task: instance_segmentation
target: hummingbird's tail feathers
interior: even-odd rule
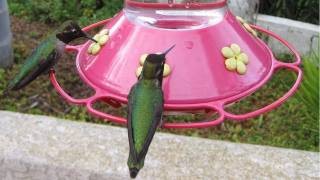
[[[130,168],[129,171],[130,172],[130,176],[132,179],[136,178],[139,172],[139,169],[135,168]]]
[[[144,159],[140,160],[142,161],[135,161],[137,160],[133,159],[132,154],[129,154],[129,156],[127,164],[129,168],[130,176],[132,178],[136,178],[136,177],[141,169],[143,168],[144,164]]]
[[[3,93],[3,95],[5,95],[9,93],[10,91],[14,89],[15,83],[14,85],[14,80],[13,80],[11,81],[10,81],[8,85],[5,89]]]
[[[16,84],[11,88],[10,89],[10,90],[17,91],[22,89],[28,85],[38,77],[41,73],[38,69],[32,73],[24,78],[18,83]]]
[[[24,87],[24,86],[21,85],[21,83],[14,84],[10,83],[3,93],[5,95],[9,93],[11,91],[17,91]]]
[[[23,88],[31,82],[33,80],[30,77],[30,76],[23,77],[23,74],[21,73],[19,73],[14,79],[9,82],[9,84],[4,91],[3,94],[5,96],[11,91],[17,91]]]

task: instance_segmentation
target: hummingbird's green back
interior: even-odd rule
[[[128,111],[129,109],[128,125],[130,149],[134,152],[130,153],[137,162],[135,163],[143,163],[144,158],[148,150],[150,144],[155,133],[157,127],[161,121],[163,109],[163,93],[161,87],[158,86],[156,80],[141,80],[133,87],[130,93],[129,98]],[[130,162],[128,162],[128,163],[130,167]]]

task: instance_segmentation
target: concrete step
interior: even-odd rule
[[[38,180],[51,180],[66,179],[91,180],[130,179],[126,164],[128,152],[127,130],[123,128],[68,121],[50,117],[29,115],[0,111],[0,180]],[[136,179],[238,179],[319,179],[319,153],[254,145],[240,144],[167,134],[157,133],[149,151],[144,168]]]
[[[287,41],[302,55],[309,55],[310,53],[319,52],[319,26],[317,25],[306,23],[289,19],[267,15],[259,14],[257,18],[257,25],[274,32],[281,37]],[[277,39],[271,38],[266,41],[275,54],[291,53],[287,47],[283,46]]]

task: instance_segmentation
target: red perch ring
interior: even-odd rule
[[[161,4],[152,4],[127,1],[128,5],[134,8],[157,8],[161,10],[147,9],[148,13],[153,12],[157,14],[156,21],[150,21],[151,23],[141,24],[137,19],[133,20],[128,15],[129,11],[125,9],[113,18],[102,21],[84,28],[85,31],[98,27],[109,29],[109,41],[101,49],[98,55],[87,54],[90,42],[75,46],[67,46],[66,51],[77,52],[76,65],[80,76],[83,81],[96,91],[92,97],[84,99],[76,99],[67,94],[61,87],[56,79],[54,69],[50,73],[50,79],[58,93],[70,103],[86,106],[89,112],[106,120],[123,124],[127,122],[126,118],[118,117],[94,109],[92,104],[102,99],[112,99],[109,104],[117,106],[127,102],[127,96],[132,85],[137,82],[135,73],[139,63],[139,59],[142,54],[162,51],[176,43],[175,50],[168,54],[167,61],[172,70],[171,74],[164,79],[163,87],[166,111],[190,111],[202,109],[214,111],[220,115],[216,120],[186,123],[165,123],[162,128],[202,128],[214,126],[222,123],[226,118],[238,121],[246,120],[260,115],[277,107],[295,93],[302,79],[302,71],[299,67],[301,59],[297,51],[286,41],[274,33],[260,27],[252,25],[250,27],[255,30],[277,39],[290,49],[295,58],[295,63],[285,63],[277,60],[270,49],[264,42],[247,31],[231,12],[225,8],[225,1],[220,1],[203,5],[196,5],[189,7],[194,11],[212,8],[218,11],[211,24],[204,26],[199,25],[191,19],[169,20],[158,15],[167,10]],[[252,112],[238,115],[225,111],[225,107],[250,95],[267,83],[277,69],[287,69],[297,73],[296,81],[290,90],[279,99],[267,106]],[[225,59],[220,49],[235,43],[240,46],[242,51],[250,58],[250,62],[247,66],[247,72],[243,75],[228,71],[225,67]],[[184,28],[189,24],[197,28]],[[179,28],[171,28],[176,25]],[[176,4],[176,8],[181,6]]]

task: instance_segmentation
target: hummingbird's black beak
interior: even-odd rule
[[[84,33],[84,37],[96,43],[97,43],[99,42],[91,37],[90,36],[90,35],[85,32],[82,33]]]
[[[65,26],[65,28],[56,34],[56,36],[58,39],[66,44],[70,43],[71,42],[76,39],[81,38],[85,38],[95,42],[96,43],[98,42],[90,36],[90,35],[83,31],[77,23],[70,21],[72,22],[66,22],[64,26],[63,27]]]
[[[174,45],[171,47],[162,54],[162,55],[166,56],[176,45]]]

